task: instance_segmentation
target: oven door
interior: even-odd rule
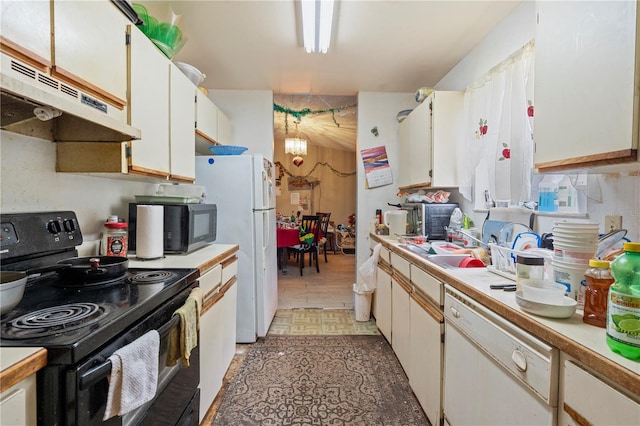
[[[66,424],[83,425],[125,425],[142,424],[165,425],[192,424],[197,425],[199,401],[193,402],[198,399],[197,389],[199,382],[199,346],[191,352],[190,367],[184,367],[180,361],[172,367],[166,366],[170,333],[176,327],[180,327],[179,316],[172,317],[173,312],[184,304],[194,284],[157,310],[100,351],[68,373],[67,377],[66,414]],[[160,337],[158,388],[154,399],[121,417],[116,416],[104,422],[102,421],[106,407],[110,369],[108,357],[120,348],[140,337],[152,329],[158,330]]]

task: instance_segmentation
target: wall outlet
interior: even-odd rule
[[[617,230],[622,228],[622,216],[617,215],[615,216],[605,216],[604,231],[605,233],[613,230]]]

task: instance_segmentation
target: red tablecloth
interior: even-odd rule
[[[300,234],[298,229],[277,228],[277,247],[282,248],[300,244]],[[319,239],[321,239],[322,235],[319,235]]]
[[[300,243],[300,236],[298,228],[294,229],[277,228],[277,247],[282,248],[295,245]]]

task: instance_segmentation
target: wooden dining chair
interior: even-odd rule
[[[328,230],[330,219],[331,214],[329,211],[328,213],[316,212],[316,215],[320,217],[321,238],[318,243],[318,249],[322,247],[324,254],[325,263],[328,263],[327,256],[327,245],[329,241]],[[335,255],[335,248],[334,253]]]
[[[313,215],[303,215],[301,220],[300,227],[313,234],[313,238],[309,243],[301,241],[296,245],[288,247],[288,251],[294,253],[298,262],[301,276],[303,276],[303,270],[304,266],[305,254],[308,253],[310,257],[310,263],[315,262],[317,272],[319,273],[318,250],[318,238],[320,229],[320,217]]]

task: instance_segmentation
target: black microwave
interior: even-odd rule
[[[217,206],[213,204],[168,204],[146,203],[129,203],[129,225],[128,230],[129,250],[136,251],[136,218],[138,205],[164,205],[164,253],[183,254],[191,252],[216,240],[217,214]]]
[[[449,203],[445,204],[433,203],[406,203],[401,205],[401,209],[408,211],[407,218],[407,235],[420,235],[427,236],[429,240],[446,240],[446,231],[445,227],[449,226],[450,217],[453,211],[459,205],[456,203]]]

